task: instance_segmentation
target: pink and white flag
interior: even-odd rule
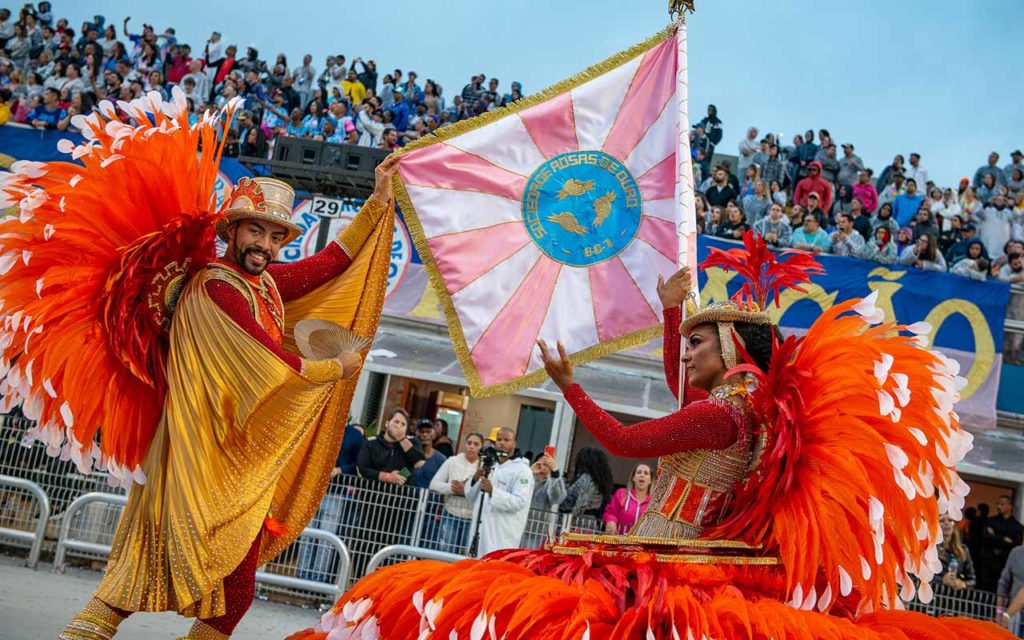
[[[510,107],[440,129],[436,135],[413,144],[403,152],[397,177],[399,202],[445,312],[454,347],[474,396],[510,393],[542,381],[545,376],[535,342],[561,340],[577,364],[648,341],[660,331],[661,309],[655,286],[659,275],[669,276],[682,264],[695,265],[695,227],[687,113],[685,25],[681,22],[656,37]]]

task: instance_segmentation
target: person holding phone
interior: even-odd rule
[[[534,479],[534,486],[530,516],[522,543],[523,548],[532,549],[539,548],[546,542],[555,536],[556,515],[560,504],[566,498],[567,490],[564,477],[561,473],[557,464],[555,447],[547,444],[543,453],[535,459],[531,467]]]

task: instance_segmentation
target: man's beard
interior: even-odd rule
[[[249,247],[236,252],[236,258],[239,265],[249,274],[255,276],[260,276],[272,260],[272,256],[268,253],[256,247]],[[248,257],[251,255],[260,255],[264,257],[264,262],[262,266],[250,266],[248,263]]]

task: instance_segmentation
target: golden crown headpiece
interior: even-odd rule
[[[227,209],[222,217],[216,222],[216,231],[221,239],[227,240],[227,229],[238,220],[252,219],[263,220],[285,227],[289,234],[285,244],[289,243],[302,233],[302,229],[290,220],[296,192],[291,186],[279,180],[263,177],[250,178],[245,176],[236,184],[231,193]]]

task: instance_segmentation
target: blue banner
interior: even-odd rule
[[[780,327],[798,332],[808,329],[822,311],[839,302],[878,293],[877,306],[885,312],[886,320],[907,324],[924,320],[933,327],[929,343],[961,364],[961,374],[968,379],[968,386],[961,392],[962,402],[957,409],[968,424],[981,427],[994,426],[1005,318],[1010,292],[1009,284],[1000,282],[981,282],[943,272],[924,271],[911,267],[886,265],[845,257],[822,255],[817,257],[826,273],[813,277],[805,295],[790,291],[781,296],[779,309],[771,309]],[[726,300],[738,291],[741,283],[734,273],[715,268],[699,274],[702,303]],[[713,247],[724,249],[735,248],[738,244],[701,236],[698,242],[698,260],[703,260]]]

